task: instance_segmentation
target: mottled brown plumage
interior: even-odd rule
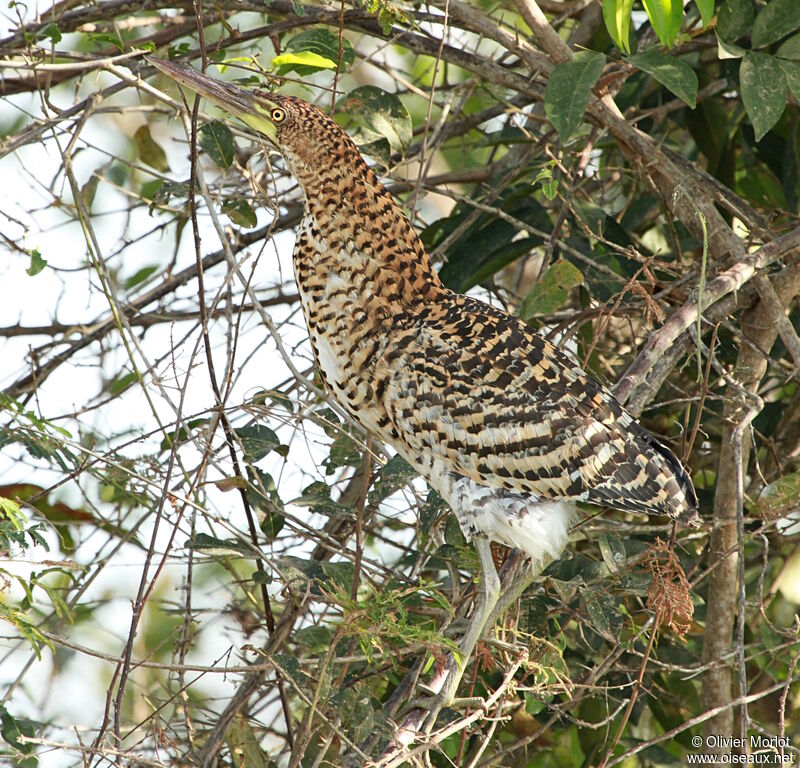
[[[441,283],[415,230],[341,128],[319,109],[293,97],[240,91],[171,64],[153,62],[174,78],[224,107],[275,142],[304,192],[306,207],[294,250],[294,269],[317,365],[327,388],[364,428],[399,451],[449,503],[467,537],[476,537],[486,577],[486,605],[498,589],[486,538],[524,549],[536,563],[559,554],[564,545],[575,502],[584,501],[623,510],[663,514],[694,524],[697,520],[697,501],[689,478],[676,457],[630,417],[612,395],[568,357],[513,316],[477,300],[450,291]],[[469,654],[483,626],[461,645]]]
[[[294,270],[317,364],[325,385],[361,425],[397,450],[452,503],[466,534],[494,537],[491,529],[482,529],[472,510],[461,508],[450,487],[463,479],[496,492],[499,499],[586,501],[624,510],[664,514],[686,521],[695,521],[697,503],[690,481],[675,456],[635,422],[601,385],[582,371],[576,363],[512,315],[443,287],[415,230],[344,131],[320,109],[293,97],[258,92],[254,95],[165,62],[153,62],[178,80],[207,96],[267,135],[281,151],[304,193],[306,205],[294,252]]]

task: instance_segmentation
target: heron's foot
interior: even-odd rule
[[[460,709],[481,710],[485,718],[490,713],[488,701],[484,698],[479,696],[473,696],[471,697],[455,698],[451,704],[454,709]]]
[[[493,562],[490,544],[487,539],[479,537],[475,544],[482,566],[482,577],[474,611],[466,626],[462,637],[458,645],[458,651],[449,653],[443,667],[437,671],[426,688],[433,695],[413,700],[410,705],[410,711],[428,711],[421,727],[425,733],[430,733],[442,709],[452,706],[465,669],[473,655],[476,646],[487,627],[487,623],[499,599],[501,585]]]
[[[443,709],[451,707],[456,703],[461,703],[455,697],[463,675],[464,670],[453,654],[449,654],[445,665],[434,677],[429,685],[419,685],[421,692],[426,695],[413,699],[409,704],[409,710],[416,709],[426,710],[427,714],[423,722],[423,729],[425,733],[430,733],[440,713]],[[467,660],[463,659],[461,664],[465,664]]]
[[[432,731],[434,725],[441,711],[450,705],[440,693],[427,696],[416,697],[409,702],[407,711],[412,712],[416,710],[423,710],[425,713],[420,730],[428,734]]]

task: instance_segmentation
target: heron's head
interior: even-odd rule
[[[206,98],[262,135],[285,156],[294,174],[302,181],[303,172],[313,168],[324,167],[334,161],[339,154],[353,152],[356,148],[341,128],[327,115],[315,106],[294,97],[259,91],[248,91],[233,85],[214,79],[172,62],[148,57],[153,65],[176,82]]]

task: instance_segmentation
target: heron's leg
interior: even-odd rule
[[[475,541],[475,547],[480,560],[482,574],[475,609],[472,617],[461,641],[459,647],[463,660],[462,666],[466,665],[500,597],[501,585],[494,563],[489,540],[480,536]]]
[[[423,706],[428,712],[424,728],[429,731],[433,726],[440,710],[452,703],[469,660],[500,598],[501,584],[493,561],[489,539],[481,537],[475,539],[475,547],[480,560],[482,573],[475,609],[459,645],[458,659],[453,653],[448,655],[444,670],[435,676],[429,687],[434,690],[434,696],[427,700],[415,703],[415,706]]]

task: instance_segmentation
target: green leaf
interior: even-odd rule
[[[285,556],[276,561],[279,569],[287,571],[287,576],[298,576],[325,586],[332,584],[349,591],[351,587],[354,574],[354,565],[349,562],[325,563],[292,556]]]
[[[303,51],[296,53],[285,53],[274,57],[272,61],[272,66],[278,68],[283,66],[283,73],[281,74],[302,68],[313,71],[323,69],[333,69],[337,66],[335,61],[310,51]],[[305,72],[302,74],[308,74],[311,72]]]
[[[62,39],[62,35],[58,27],[55,23],[49,23],[38,33],[38,37],[43,38],[49,38],[54,44],[58,44]]]
[[[403,19],[402,15],[393,7],[384,4],[379,10],[378,15],[378,22],[384,36],[388,37],[391,32],[393,24],[397,21]]]
[[[103,44],[105,43],[110,44],[118,48],[120,52],[124,52],[124,44],[120,37],[117,35],[109,33],[100,32],[98,33],[89,33],[87,37],[94,43],[99,44]]]
[[[431,526],[441,512],[445,509],[446,505],[444,501],[435,490],[430,490],[425,501],[419,509],[419,514],[420,528],[426,533],[430,531]]]
[[[440,277],[447,287],[460,292],[465,292],[475,285],[492,279],[498,271],[542,243],[542,239],[532,233],[527,237],[521,237],[518,227],[489,213],[483,214],[470,226],[472,210],[469,206],[458,205],[450,215],[436,221],[422,233],[423,242],[432,249],[457,230],[464,233],[449,247],[448,260],[439,273]],[[504,192],[499,201],[492,197],[491,203],[517,219],[541,231],[550,231],[553,225],[551,217],[531,192],[530,184],[522,183]]]
[[[413,479],[418,476],[418,472],[399,455],[395,455],[381,468],[370,492],[368,499],[371,506],[376,505]]]
[[[125,280],[124,285],[125,289],[129,290],[144,282],[159,269],[159,265],[150,265],[141,268],[129,278]]]
[[[125,185],[129,175],[127,167],[121,163],[116,163],[103,167],[107,168],[106,175],[109,182],[114,185],[121,187]]]
[[[371,85],[357,87],[347,95],[337,108],[344,112],[356,122],[357,128],[353,135],[354,141],[361,146],[362,151],[379,156],[383,156],[382,144],[393,152],[402,153],[411,143],[413,125],[410,114],[398,96]]]
[[[239,198],[232,198],[224,201],[222,205],[222,212],[228,216],[234,224],[246,228],[254,228],[257,224],[257,214],[246,200]]]
[[[557,131],[562,142],[566,142],[578,126],[589,102],[591,90],[601,75],[605,62],[605,55],[592,51],[581,51],[576,54],[571,61],[556,65],[551,74],[545,93],[545,112]]]
[[[249,768],[270,768],[273,764],[260,746],[260,736],[256,734],[245,716],[239,713],[228,726],[225,731],[225,741],[230,754],[235,757],[234,764]]]
[[[274,541],[284,526],[285,522],[285,517],[275,512],[271,512],[265,515],[264,519],[260,522],[259,527],[264,534],[268,542]]]
[[[741,95],[745,108],[754,128],[756,141],[760,140],[779,120],[785,108],[787,96],[787,81],[782,69],[776,58],[768,54],[750,51],[744,58],[740,68]]]
[[[615,534],[604,534],[599,537],[598,542],[602,557],[610,572],[615,573],[619,571],[625,564],[626,560],[626,554],[623,542]]]
[[[286,52],[278,55],[272,60],[272,65],[278,68],[278,74],[282,75],[295,70],[300,76],[305,76],[324,69],[335,69],[340,58],[342,67],[353,64],[355,57],[353,46],[346,37],[342,37],[341,58],[339,47],[339,36],[327,28],[322,27],[307,30],[293,37],[285,44]]]
[[[33,618],[23,612],[0,603],[0,619],[13,625],[17,631],[27,639],[38,659],[42,660],[41,647],[46,646],[54,650],[52,642],[42,634]],[[0,713],[2,725],[0,733],[5,741],[23,752],[32,751],[34,745],[25,743],[17,744],[14,740],[20,734],[31,737],[35,735],[30,721],[13,720],[0,703]],[[36,758],[32,757],[16,763],[17,768],[33,768],[36,764]]]
[[[189,53],[190,44],[185,41],[175,46],[168,46],[168,58],[171,60],[179,59]]]
[[[181,182],[163,181],[157,178],[151,182],[148,182],[142,186],[142,196],[153,201],[155,204],[166,205],[173,198],[188,198],[189,190],[189,183]]]
[[[800,7],[797,0],[772,0],[758,13],[752,28],[751,41],[753,48],[763,48],[779,40],[800,27]]]
[[[662,43],[669,48],[674,42],[680,27],[683,10],[682,0],[642,0],[644,6],[653,28]]]
[[[558,183],[556,179],[551,179],[542,182],[542,191],[546,199],[551,201],[555,199],[558,189]]]
[[[566,301],[570,289],[584,282],[583,274],[570,262],[561,257],[547,269],[544,274],[527,295],[523,301],[520,310],[520,317],[526,321],[535,315],[545,315],[553,313],[562,307]]]
[[[31,263],[26,272],[29,276],[34,276],[42,272],[47,265],[48,262],[42,256],[40,252],[36,247],[27,251],[31,259]]]
[[[286,43],[286,48],[294,52],[309,51],[336,62],[339,58],[339,36],[326,27],[320,27],[302,32]],[[348,39],[343,36],[341,42],[341,63],[347,65],[352,65],[355,60],[355,53],[352,45]]]
[[[203,427],[209,423],[206,419],[194,419],[187,422],[177,430],[171,434],[167,435],[160,443],[160,449],[163,451],[171,450],[174,442],[179,445],[189,441],[191,432],[199,427]],[[113,394],[119,394],[132,384],[138,380],[138,374],[131,372],[123,375],[115,379],[111,384],[110,389]]]
[[[616,643],[618,639],[616,633],[621,623],[621,617],[617,610],[610,595],[600,593],[598,589],[590,588],[582,592],[581,601],[582,606],[588,616],[590,624],[599,635],[611,643]]]
[[[271,428],[265,425],[256,424],[236,429],[235,433],[239,438],[243,447],[245,460],[251,463],[257,462],[273,450],[285,457],[288,453],[288,446],[282,445],[278,436]]]
[[[375,698],[363,694],[362,689],[357,685],[340,687],[331,700],[342,723],[348,734],[352,734],[352,738],[355,743],[360,743],[372,736],[379,736],[384,739],[384,734],[391,734],[391,725],[386,717],[376,710],[380,709],[380,705]],[[366,652],[367,658],[371,657],[373,650],[372,639],[362,638],[361,643]],[[446,754],[446,746],[441,747]]]
[[[630,29],[631,13],[634,0],[603,0],[602,6],[605,25],[614,43],[626,54],[630,52]]]
[[[789,88],[796,99],[800,100],[800,61],[793,60],[777,59],[778,62],[785,76]]]
[[[796,472],[784,476],[766,486],[762,491],[755,505],[755,511],[758,516],[771,520],[784,516],[800,508],[800,472]]]
[[[743,58],[747,51],[747,49],[730,42],[724,40],[717,34],[718,52],[718,58],[721,60]]]
[[[558,187],[558,181],[553,176],[552,167],[548,166],[540,170],[534,180],[534,185],[538,183],[541,185],[542,192],[547,200],[551,201],[556,198]]]
[[[693,69],[683,60],[655,50],[649,50],[630,57],[629,62],[650,75],[682,100],[693,109],[696,105],[696,97],[698,86],[698,78]]]
[[[320,481],[316,481],[304,489],[301,496],[291,502],[295,505],[309,508],[312,512],[330,517],[340,515],[346,515],[350,514],[350,509],[345,505],[331,499],[331,488],[325,483]]]
[[[301,668],[297,658],[288,654],[274,653],[271,657],[279,671],[294,681],[299,690],[308,690],[311,683],[311,679]]]
[[[260,528],[269,541],[273,541],[285,525],[284,505],[278,493],[274,479],[271,475],[254,467],[248,467],[248,476],[249,484],[245,492],[248,500],[252,507],[256,509],[261,513]]]
[[[170,170],[166,155],[163,149],[152,137],[147,125],[143,125],[138,128],[134,134],[133,139],[138,158],[143,162],[160,172],[166,172]]]
[[[733,42],[744,35],[750,28],[753,22],[755,12],[752,0],[725,0],[720,9],[717,16],[717,36],[726,42]]]
[[[695,3],[698,8],[701,18],[703,26],[707,26],[713,17],[715,6],[715,0],[695,0]]]
[[[324,653],[330,648],[333,637],[333,633],[328,627],[317,625],[311,625],[302,628],[294,632],[293,639],[295,642],[306,647],[312,653],[317,654]]]
[[[788,207],[784,187],[780,180],[769,166],[752,156],[747,158],[743,157],[744,163],[742,169],[737,169],[735,190],[748,200],[767,209],[778,210],[784,210]],[[751,154],[743,152],[743,156]]]
[[[230,556],[232,555],[252,557],[254,553],[252,548],[243,542],[235,539],[230,539],[224,540],[202,533],[198,533],[186,541],[185,546],[195,551],[200,551],[210,554],[220,556]]]
[[[33,723],[27,719],[17,718],[13,717],[1,703],[0,706],[0,734],[5,742],[10,745],[21,754],[30,754],[36,746],[32,743],[19,741],[21,736],[29,737],[31,738],[35,736],[35,729]],[[25,764],[29,764],[26,759]],[[31,765],[36,765],[34,761]]]
[[[25,520],[19,503],[11,499],[0,496],[0,519],[8,520],[17,532],[23,532]]]
[[[314,423],[320,426],[328,437],[335,439],[341,430],[341,421],[337,414],[326,405],[310,412],[309,416]]]
[[[83,186],[80,191],[81,195],[81,199],[85,208],[90,212],[96,193],[100,179],[99,173],[96,170],[90,177],[88,181]]]
[[[329,455],[322,462],[328,476],[335,473],[339,468],[349,466],[354,467],[360,465],[362,454],[362,447],[347,431],[340,431],[335,438],[329,449]]]
[[[800,60],[800,34],[795,34],[795,35],[786,40],[777,50],[775,55],[779,58],[794,60]]]
[[[445,526],[445,530],[444,537],[446,544],[452,548],[465,547],[466,541],[458,521],[455,516],[451,514],[448,517]]]
[[[222,123],[218,121],[211,121],[203,125],[200,129],[200,145],[218,167],[225,169],[230,167],[234,158],[234,143],[231,131]]]
[[[703,469],[696,472],[692,475],[692,482],[696,489],[701,490],[710,490],[714,488],[716,481],[716,472],[711,469]]]
[[[263,584],[268,585],[272,583],[272,575],[266,571],[261,570],[252,572],[251,577],[254,583],[259,584]]]
[[[161,179],[153,179],[143,183],[140,188],[140,195],[144,200],[156,202],[156,195],[164,183]]]
[[[259,390],[251,399],[252,404],[260,406],[265,406],[269,407],[270,402],[279,407],[293,413],[295,410],[295,404],[291,397],[278,389],[271,389],[267,390]]]

